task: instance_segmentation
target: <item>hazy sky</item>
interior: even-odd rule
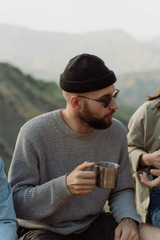
[[[73,33],[90,31],[112,29],[121,29],[126,31],[135,37],[142,39],[160,36],[160,0],[0,0],[0,23],[4,23],[22,26],[32,29],[50,31],[57,31]]]

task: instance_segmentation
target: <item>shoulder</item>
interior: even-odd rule
[[[113,121],[111,126],[112,126],[113,131],[116,130],[114,131],[120,130],[118,131],[126,132],[126,128],[125,127],[122,123],[123,122],[121,122],[117,119],[113,118]]]
[[[142,117],[147,111],[150,107],[150,102],[147,101],[140,106],[138,108],[133,115],[134,116],[141,116]]]
[[[152,113],[157,103],[157,99],[154,100],[150,101],[147,101],[140,106],[136,111],[135,114],[140,115],[141,114],[142,115],[147,113],[151,111]]]
[[[139,122],[148,121],[148,119],[151,119],[153,115],[154,116],[156,112],[159,112],[160,114],[160,111],[156,109],[155,108],[157,101],[155,100],[151,100],[153,101],[147,101],[140,106],[135,112],[132,116],[130,120],[130,122]]]
[[[49,112],[38,116],[34,118],[33,118],[24,124],[21,128],[18,135],[17,141],[20,142],[25,141],[23,142],[31,141],[32,143],[36,143],[37,140],[40,141],[45,137],[50,135],[53,129],[57,123],[58,116],[60,115],[58,110],[54,110],[56,111]]]
[[[126,137],[127,133],[127,131],[124,125],[118,120],[114,118],[113,117],[112,124],[109,129],[110,133],[113,139],[115,135],[116,138],[120,138],[118,139]]]
[[[25,131],[27,132],[39,130],[43,130],[44,131],[45,129],[49,129],[53,123],[55,119],[57,114],[58,114],[58,110],[50,112],[49,112],[38,116],[32,119],[27,122],[22,126],[21,131]]]
[[[148,112],[149,106],[150,108],[150,103],[148,101],[144,103],[134,112],[129,121],[129,127],[131,123],[132,124],[143,123],[143,122],[146,118],[146,116]]]

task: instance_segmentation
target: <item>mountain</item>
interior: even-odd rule
[[[20,67],[23,71],[39,78],[58,82],[60,73],[62,73],[66,65],[71,58],[78,54],[86,52],[89,53],[94,54],[102,58],[108,67],[112,69],[118,74],[126,72],[158,70],[160,65],[160,46],[158,38],[151,41],[138,41],[124,31],[118,30],[112,30],[89,32],[78,34],[72,34],[52,32],[35,31],[20,27],[10,25],[0,24],[0,34],[1,38],[0,43],[0,61],[9,62]]]
[[[126,127],[127,129],[128,122],[134,111],[142,104],[146,101],[148,96],[153,96],[157,90],[158,89],[160,89],[160,71],[144,71],[142,72],[138,72],[121,74],[117,75],[117,81],[115,84],[118,89],[120,89],[120,93],[118,99],[118,101],[119,109],[115,115],[115,117],[119,119]]]
[[[62,97],[62,93],[60,89],[56,83],[49,83],[39,80],[35,80],[31,75],[26,75],[20,70],[12,65],[4,63],[0,63],[0,126],[0,154],[5,160],[6,169],[8,169],[13,151],[18,133],[21,126],[29,119],[46,112],[62,107],[64,107],[65,103]]]
[[[119,74],[117,77],[117,86],[121,91],[119,99],[123,102],[128,104],[129,105],[133,105],[138,106],[142,104],[145,101],[148,96],[151,96],[155,94],[156,90],[160,88],[160,70],[158,71],[152,71],[132,72],[123,74]]]

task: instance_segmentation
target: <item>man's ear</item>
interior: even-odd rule
[[[79,109],[80,107],[80,102],[78,98],[79,97],[73,96],[72,96],[70,100],[71,106],[75,109]]]

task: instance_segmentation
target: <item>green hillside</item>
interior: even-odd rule
[[[47,83],[40,80],[36,80],[29,75],[26,75],[17,68],[9,64],[1,63],[0,66],[0,129],[0,155],[4,158],[7,171],[8,169],[18,133],[20,128],[25,122],[31,118],[46,112],[62,107],[64,107],[65,103],[63,99],[61,89],[54,83]]]

